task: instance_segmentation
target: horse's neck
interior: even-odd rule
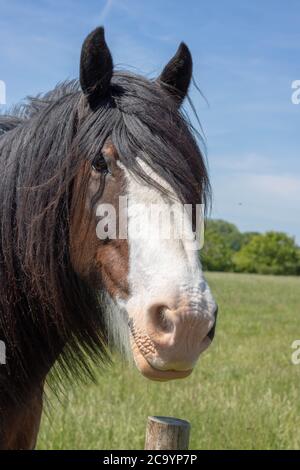
[[[40,359],[38,356],[38,349],[35,349],[36,359],[32,358],[25,349],[22,353],[28,371],[23,378],[21,373],[22,365],[18,363],[10,366],[10,370],[6,369],[4,364],[1,367],[0,372],[0,449],[31,449],[35,447],[43,406],[43,398],[44,386],[47,376],[63,349],[63,345],[56,346],[56,350],[49,353],[49,361],[45,364],[43,368],[34,368]]]
[[[14,407],[10,407],[3,412],[0,418],[0,450],[9,450],[32,449],[35,447],[40,424],[43,406],[43,383],[41,386],[37,387],[31,394],[26,403]]]

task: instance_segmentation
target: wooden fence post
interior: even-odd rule
[[[190,423],[187,421],[171,417],[149,416],[147,424],[145,446],[145,450],[187,450],[189,445]]]

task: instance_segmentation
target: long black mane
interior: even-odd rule
[[[0,116],[0,339],[6,343],[7,364],[0,367],[0,408],[26,398],[29,387],[35,387],[57,359],[64,373],[76,372],[89,373],[87,356],[103,361],[107,360],[107,334],[99,295],[77,276],[71,265],[69,249],[69,227],[73,182],[84,161],[92,161],[100,151],[109,135],[126,167],[147,184],[154,184],[138,164],[138,157],[145,161],[171,185],[184,203],[208,203],[209,183],[204,161],[193,134],[193,130],[187,119],[178,111],[175,103],[157,83],[123,72],[115,72],[111,82],[109,95],[93,112],[85,108],[82,94],[76,81],[61,84],[45,96],[31,99],[8,116]],[[86,183],[82,181],[82,192]]]

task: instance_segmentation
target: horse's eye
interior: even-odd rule
[[[109,170],[108,171],[108,166],[104,157],[101,153],[99,156],[95,157],[95,158],[92,163],[92,169],[97,172],[101,172],[102,173],[107,174]]]

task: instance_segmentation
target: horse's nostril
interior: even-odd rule
[[[217,320],[218,311],[218,307],[217,305],[215,312],[214,311],[215,321],[213,326],[207,335],[208,338],[212,341],[214,337],[215,333],[215,331]]]
[[[170,332],[173,328],[173,323],[167,315],[168,308],[166,305],[162,304],[155,304],[149,308],[149,315],[152,326],[159,331],[166,332]]]

